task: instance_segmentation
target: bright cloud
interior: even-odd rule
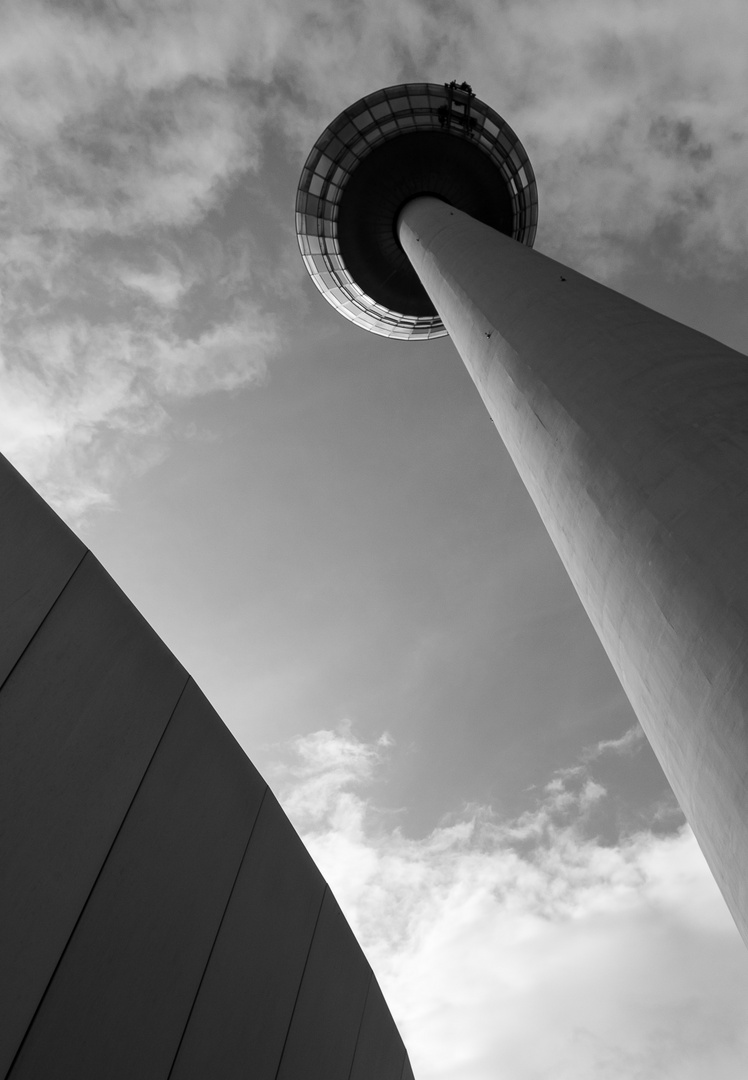
[[[33,2],[5,5],[0,20],[0,119],[4,128],[0,260],[0,436],[3,451],[62,512],[73,519],[93,506],[109,504],[121,480],[161,459],[172,436],[174,403],[210,393],[240,389],[259,381],[277,344],[275,324],[249,260],[254,244],[246,230],[238,230],[245,249],[207,229],[208,239],[193,231],[239,177],[258,166],[260,116],[251,94],[230,84],[239,44],[230,10],[216,13],[205,4],[56,5]],[[237,26],[245,19],[236,4]]]
[[[644,731],[637,722],[629,728],[620,738],[609,740],[602,740],[588,750],[585,755],[585,761],[589,763],[605,754],[629,755],[634,753],[641,745],[645,739]]]
[[[4,322],[0,339],[0,427],[4,452],[51,501],[73,518],[94,506],[108,503],[123,476],[150,466],[163,455],[171,424],[168,406],[180,400],[218,391],[231,391],[261,380],[276,338],[273,321],[254,304],[233,302],[230,316],[189,336],[177,329],[178,297],[184,287],[177,272],[118,271],[108,282],[91,274],[90,297],[100,296],[98,319],[86,318],[67,297],[63,278],[53,274],[45,292],[44,280],[50,269],[13,263],[5,273]],[[38,316],[30,318],[29,282],[37,297]],[[120,295],[127,289],[137,291],[138,298],[123,304]],[[205,283],[194,288],[210,291]]]
[[[346,726],[296,739],[290,763],[277,774],[285,806],[340,901],[376,971],[407,1044],[418,1080],[545,1080],[550,1076],[573,1080],[701,1080],[738,1080],[743,1076],[748,1045],[748,970],[744,949],[689,829],[659,835],[646,831],[621,837],[615,846],[601,843],[591,826],[590,812],[607,795],[588,773],[552,779],[536,808],[514,821],[499,821],[489,809],[472,808],[420,839],[405,836],[392,819],[376,810],[376,785],[384,781],[392,740],[364,743]]]

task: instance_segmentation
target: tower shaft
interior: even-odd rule
[[[420,197],[407,204],[398,221],[399,239],[468,369],[518,469],[704,853],[744,939],[748,943],[748,393],[747,357],[604,287],[433,198]]]

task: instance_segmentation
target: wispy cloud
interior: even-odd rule
[[[632,755],[642,746],[645,741],[644,731],[639,724],[635,723],[617,739],[603,740],[586,750],[583,756],[585,762],[589,763],[607,754],[620,755]]]
[[[168,450],[174,403],[213,392],[238,390],[259,380],[277,343],[274,318],[267,312],[261,283],[251,269],[252,235],[241,229],[245,250],[239,255],[233,238],[194,234],[194,228],[220,201],[236,179],[258,165],[261,115],[248,89],[231,84],[239,46],[232,31],[246,24],[238,4],[215,13],[203,4],[52,5],[34,1],[5,5],[0,20],[0,120],[4,126],[0,260],[1,319],[0,354],[0,446],[68,518],[109,502],[122,479],[156,462]]]
[[[375,968],[405,1038],[419,1079],[542,1080],[549,1076],[581,1080],[739,1079],[748,1049],[744,950],[688,828],[659,837],[646,830],[620,837],[617,845],[605,844],[595,836],[589,816],[607,793],[592,777],[552,779],[535,809],[516,820],[501,821],[487,808],[471,808],[420,838],[407,837],[392,819],[376,810],[376,785],[385,781],[392,740],[364,743],[347,727],[296,739],[289,767],[277,774],[286,807],[338,897]]]
[[[96,259],[82,266],[63,245],[40,242],[13,246],[0,261],[0,280],[4,286],[0,346],[0,428],[3,452],[67,515],[74,518],[96,505],[107,504],[123,477],[154,464],[163,455],[172,426],[169,408],[178,401],[217,391],[232,391],[260,380],[276,341],[275,322],[255,303],[232,294],[227,302],[216,294],[216,287],[194,265],[185,272],[165,262],[152,271],[141,261],[129,264]],[[195,307],[202,303],[213,315],[192,328],[179,306],[189,290]],[[47,246],[52,246],[52,264],[45,259]]]

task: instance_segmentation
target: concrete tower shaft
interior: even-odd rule
[[[748,475],[748,357],[671,320],[523,246],[432,197],[412,201],[399,217],[399,238],[464,361],[520,473],[708,861],[742,935],[748,944]]]
[[[342,313],[372,331],[406,339],[450,334],[504,440],[704,852],[742,935],[748,944],[748,461],[748,358],[626,298],[531,250],[537,218],[537,194],[530,162],[512,130],[465,86],[429,87],[431,117],[418,120],[439,135],[447,179],[437,188],[438,161],[431,160],[425,177],[416,170],[402,136],[391,100],[420,102],[410,113],[424,112],[423,83],[379,92],[347,109],[320,138],[302,176],[297,213],[302,251],[317,286]],[[496,180],[496,206],[476,213],[471,203],[485,205],[481,158],[473,153],[478,131],[499,131],[492,163]],[[339,263],[347,294],[332,273],[334,247],[305,250],[315,232],[340,249],[341,230],[352,257]],[[368,141],[359,161],[336,142],[336,133],[359,123]],[[403,197],[379,200],[367,173],[376,172],[376,154],[387,167],[387,190]],[[419,312],[401,264],[413,271],[430,307]],[[363,226],[368,197],[376,204],[376,229]],[[312,177],[324,157],[325,178],[318,178],[316,203],[310,200]],[[455,117],[438,99],[461,101]],[[491,118],[472,124],[473,113]]]

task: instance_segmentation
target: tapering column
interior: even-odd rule
[[[523,479],[698,840],[742,934],[748,943],[748,404],[748,358],[573,271],[435,198],[419,197],[406,205],[397,222],[400,242],[463,359]]]

